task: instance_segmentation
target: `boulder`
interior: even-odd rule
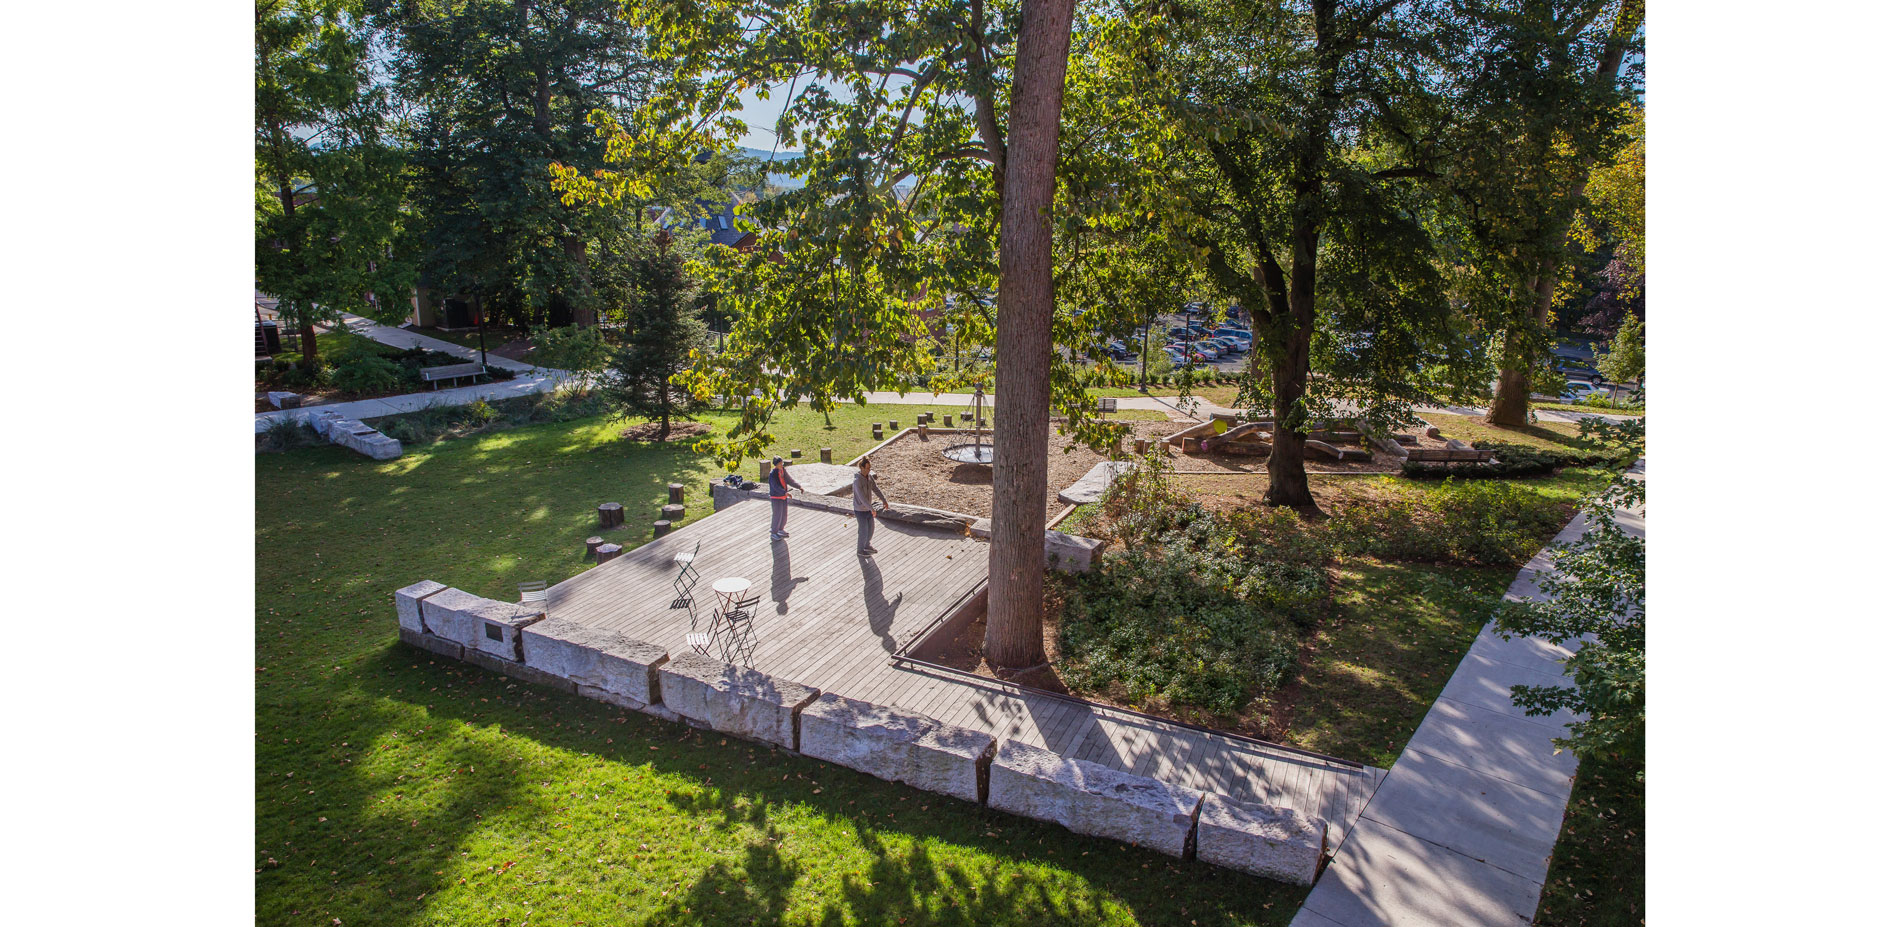
[[[995,749],[995,739],[988,734],[935,721],[923,715],[824,693],[801,711],[799,718],[799,752],[891,781],[981,804],[987,781],[987,764]]]
[[[1202,802],[1197,826],[1196,855],[1205,862],[1255,875],[1307,886],[1314,884],[1323,855],[1326,827],[1324,820],[1294,809],[1274,807],[1210,793]]]
[[[428,633],[460,645],[468,650],[482,652],[513,662],[521,662],[519,630],[542,619],[546,613],[541,606],[502,602],[481,597],[450,587],[421,600],[421,617]]]
[[[266,395],[267,400],[274,408],[283,409],[300,408],[302,399],[301,395],[293,392],[277,391],[269,391]]]
[[[797,713],[820,694],[812,687],[775,678],[752,669],[736,666],[689,651],[669,659],[659,667],[661,700],[665,707],[690,721],[718,731],[792,749],[798,750]]]
[[[1074,505],[1081,505],[1100,501],[1107,492],[1116,476],[1132,471],[1135,467],[1132,461],[1101,461],[1090,469],[1085,475],[1058,494],[1059,501]]]
[[[1115,770],[1091,762],[1064,758],[1053,752],[1014,741],[1003,741],[991,765],[988,804],[990,808],[1061,825],[1074,832],[1118,840],[1178,858],[1184,857],[1204,793]]]
[[[1071,535],[1048,528],[1045,532],[1045,560],[1052,568],[1073,573],[1088,572],[1102,553],[1105,544],[1100,540]]]
[[[574,683],[579,694],[636,710],[659,701],[658,667],[669,659],[666,651],[659,646],[638,641],[614,631],[585,626],[571,620],[555,618],[521,629],[523,663],[527,666]]]
[[[787,471],[804,489],[807,494],[841,497],[849,497],[856,468],[823,462],[788,465]]]
[[[959,533],[965,532],[966,527],[979,519],[974,516],[921,506],[897,503],[882,512],[882,517],[929,527],[941,528]]]
[[[399,627],[419,633],[428,633],[421,616],[421,601],[450,587],[427,579],[398,590],[394,595]]]

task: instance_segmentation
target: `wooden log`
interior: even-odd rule
[[[874,423],[872,426],[872,436],[874,440],[880,440],[884,437],[883,432],[883,425],[880,423]]]
[[[684,520],[685,508],[684,504],[671,504],[663,506],[661,516],[668,521],[676,524]]]
[[[597,508],[599,527],[611,529],[620,525],[624,522],[624,510],[620,503],[601,503]]]
[[[821,462],[828,463],[832,463],[832,449],[829,447],[820,447],[820,458]]]
[[[802,449],[791,449],[788,454],[789,459],[802,459]]]
[[[899,430],[900,424],[898,420],[888,420],[888,428],[894,433]]]
[[[670,504],[679,505],[683,505],[684,501],[684,485],[677,483],[668,483],[668,500]]]
[[[762,483],[766,482],[771,468],[770,461],[763,460],[759,462],[759,476],[758,481]]]
[[[663,519],[653,522],[653,536],[658,539],[670,532],[673,522]]]
[[[1136,455],[1147,455],[1150,444],[1150,439],[1144,438],[1138,438],[1134,440],[1134,447]]]
[[[606,543],[599,546],[595,551],[597,563],[604,563],[619,556],[622,552],[621,545],[610,543]]]
[[[596,553],[598,548],[605,543],[604,538],[597,536],[593,536],[585,539],[586,556],[593,557]]]

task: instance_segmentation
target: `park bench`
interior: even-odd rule
[[[439,381],[447,379],[452,381],[462,377],[474,378],[486,375],[486,369],[481,363],[468,363],[422,368],[420,372],[423,380],[431,384],[433,388],[439,388]]]

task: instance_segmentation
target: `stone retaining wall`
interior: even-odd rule
[[[401,444],[358,420],[345,418],[334,412],[320,410],[305,417],[303,421],[321,436],[332,442],[379,460],[393,459],[401,455]]]
[[[539,608],[490,600],[432,581],[422,581],[395,592],[399,637],[404,643],[548,687],[779,747],[892,781],[1146,848],[1177,858],[1199,858],[1237,871],[1311,885],[1324,844],[1325,823],[1298,811],[1255,804],[1137,776],[931,719],[915,712],[850,699],[691,652],[671,656],[661,647],[563,619],[547,619]]]
[[[1073,832],[1118,840],[1178,858],[1188,857],[1203,792],[1115,770],[1092,762],[1064,758],[1051,751],[1008,740],[997,752],[990,769],[989,808],[1062,825]]]
[[[914,712],[881,706],[826,693],[801,710],[799,724],[800,753],[916,788],[964,799],[981,805],[986,798],[988,765],[997,745],[992,735],[965,728],[944,724]]]
[[[683,718],[709,728],[797,751],[799,747],[797,713],[820,695],[816,689],[689,651],[671,658],[659,667],[659,685],[662,704]]]

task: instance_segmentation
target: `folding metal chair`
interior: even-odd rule
[[[538,580],[518,583],[518,588],[521,603],[540,605],[545,609],[547,605],[547,582]]]
[[[694,563],[702,542],[696,541],[694,548],[690,551],[683,551],[676,554],[673,561],[679,568],[673,583],[676,593],[671,608],[690,607],[692,600],[691,591],[699,576]]]

